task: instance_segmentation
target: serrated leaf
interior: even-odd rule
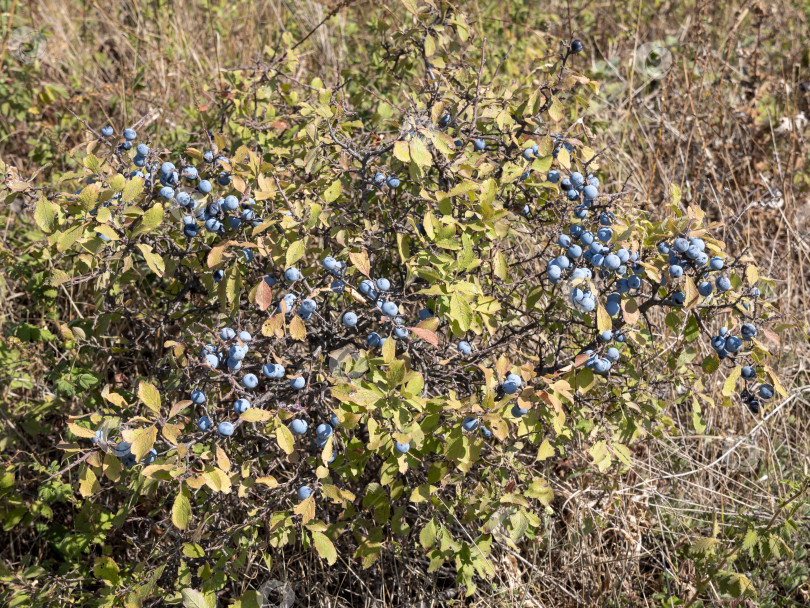
[[[269,420],[273,417],[273,413],[269,412],[269,411],[257,408],[250,408],[240,415],[240,419],[245,422],[255,423],[256,422],[265,422]]]
[[[302,516],[302,523],[305,524],[314,519],[315,513],[315,496],[313,495],[302,501],[295,506],[294,513]]]
[[[40,196],[35,207],[34,218],[38,227],[45,232],[51,232],[54,226],[56,214],[56,208],[52,203],[42,196]]]
[[[77,225],[60,234],[57,240],[57,251],[62,252],[66,251],[71,248],[81,235],[83,230],[83,226]]]
[[[409,146],[410,157],[419,167],[427,167],[432,165],[433,160],[431,155],[424,143],[420,138],[416,137],[410,141]]]
[[[610,315],[602,305],[598,305],[596,318],[597,322],[597,327],[600,333],[611,330],[612,328],[612,321]]]
[[[370,263],[368,255],[364,250],[360,252],[350,252],[349,257],[353,265],[365,276],[369,277],[370,269]]]
[[[741,375],[741,366],[737,365],[734,368],[726,379],[723,386],[722,392],[723,396],[730,397],[735,393],[736,387],[737,382]]]
[[[277,443],[286,454],[292,454],[294,450],[294,438],[291,431],[285,426],[281,425],[277,427],[275,432]]]
[[[341,181],[338,179],[333,182],[324,192],[322,196],[323,200],[327,203],[330,203],[336,200],[340,196],[343,187]]]
[[[160,395],[156,387],[149,383],[143,381],[139,383],[138,390],[138,397],[144,404],[148,408],[156,414],[160,415],[161,400]]]
[[[141,216],[141,220],[139,224],[132,233],[132,237],[134,238],[148,232],[157,227],[162,223],[164,216],[164,209],[161,203],[156,203]]]
[[[326,560],[329,565],[334,565],[337,559],[337,553],[333,543],[326,535],[320,532],[315,532],[311,532],[313,543],[320,557]]]
[[[135,457],[136,461],[140,462],[143,458],[153,447],[157,436],[157,429],[154,425],[144,429],[139,430],[135,438],[132,442],[130,450]]]
[[[132,202],[139,196],[143,189],[145,181],[139,177],[135,177],[127,181],[122,191],[121,200],[125,203]]]
[[[407,142],[403,141],[395,141],[393,151],[394,157],[404,163],[410,163],[410,155],[409,148]]]
[[[304,239],[294,242],[290,245],[286,252],[285,260],[286,268],[290,268],[298,261],[302,258],[306,250]]]
[[[101,487],[95,474],[90,467],[83,467],[80,476],[79,492],[82,497],[88,497],[100,491]]]
[[[216,596],[213,591],[205,594],[199,591],[189,588],[181,590],[181,595],[184,608],[216,608]]]

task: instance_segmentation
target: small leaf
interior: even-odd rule
[[[154,385],[142,381],[139,383],[138,390],[138,397],[148,408],[156,414],[160,415],[161,400],[159,392]]]
[[[732,371],[727,378],[724,384],[722,391],[722,395],[729,397],[734,394],[736,387],[737,382],[741,375],[741,366],[737,365]]]
[[[428,329],[420,327],[408,327],[407,329],[415,335],[420,338],[428,342],[434,346],[438,346],[438,337],[436,333]]]
[[[250,408],[240,415],[240,419],[245,422],[264,422],[270,420],[274,415],[270,412],[262,409],[254,408]]]
[[[356,268],[365,276],[370,277],[370,263],[368,255],[364,250],[360,252],[350,252],[349,255],[351,261]]]
[[[342,191],[342,182],[338,179],[333,182],[324,192],[322,196],[323,200],[327,203],[331,203],[339,197]]]
[[[612,330],[612,321],[610,315],[602,305],[598,305],[597,312],[597,327],[600,333]]]
[[[294,450],[294,438],[291,431],[285,426],[281,425],[276,428],[276,440],[279,445],[286,454],[292,454]]]
[[[320,532],[315,532],[311,532],[313,543],[320,557],[326,560],[329,565],[334,565],[337,559],[337,553],[333,543],[326,535]]]
[[[300,240],[292,243],[287,250],[285,262],[287,268],[291,267],[303,257],[306,249],[305,240]]]

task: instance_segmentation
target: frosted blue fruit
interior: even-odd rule
[[[697,259],[700,256],[701,252],[695,245],[690,245],[686,252],[686,257],[693,260]]]
[[[122,460],[123,465],[127,468],[133,467],[137,462],[134,454],[130,453],[123,457]]]
[[[220,185],[225,186],[229,185],[231,181],[231,176],[223,171],[223,173],[218,174],[217,181]]]
[[[620,354],[617,348],[611,347],[606,351],[605,356],[609,361],[614,362],[619,360]]]
[[[398,339],[404,339],[408,337],[409,333],[409,331],[404,327],[396,327],[394,330],[394,337]]]
[[[715,336],[711,341],[711,345],[713,349],[717,352],[725,350],[726,342],[725,338],[721,336]]]
[[[620,311],[620,306],[619,302],[613,301],[607,301],[605,307],[606,310],[611,317],[617,316]]]
[[[289,379],[290,386],[294,389],[299,390],[303,389],[306,385],[306,379],[302,377],[298,377]]]
[[[400,179],[394,176],[389,176],[386,181],[387,186],[392,189],[397,189],[400,185]]]
[[[205,161],[211,163],[214,159],[213,152],[209,150],[205,152],[203,156]]]
[[[630,252],[628,252],[625,248],[621,248],[616,251],[616,254],[619,258],[622,264],[623,264],[627,263],[630,259]]]
[[[374,284],[370,279],[365,279],[360,283],[359,290],[361,294],[370,296],[371,297],[376,297],[371,295],[374,291]]]
[[[300,308],[305,313],[312,314],[317,308],[317,303],[313,299],[307,298],[302,300]]]
[[[567,198],[571,201],[575,201],[579,199],[580,194],[579,194],[578,190],[572,188],[572,189],[568,190],[566,194]]]
[[[547,273],[550,279],[557,280],[561,278],[562,272],[561,268],[557,265],[551,265],[548,269]]]
[[[228,195],[224,200],[221,205],[222,208],[227,211],[235,211],[239,205],[239,201],[236,196]]]
[[[213,280],[216,282],[220,282],[224,276],[224,271],[220,269],[213,272]]]
[[[692,246],[696,247],[699,251],[703,251],[705,248],[705,242],[701,239],[697,237],[694,237],[689,240],[690,244],[690,248]]]
[[[569,177],[571,184],[576,188],[578,188],[584,184],[584,177],[581,173],[577,172],[573,172]]]
[[[584,199],[588,200],[592,200],[596,198],[598,194],[597,188],[592,185],[588,185],[583,188],[583,195]]]
[[[683,274],[683,267],[679,265],[675,264],[669,267],[669,273],[672,278],[680,278]]]
[[[689,242],[684,238],[677,238],[673,243],[671,249],[678,253],[685,253],[689,246]]]
[[[695,259],[695,264],[700,267],[704,266],[709,262],[709,258],[705,252],[700,252],[696,258]]]
[[[323,439],[327,439],[331,436],[333,432],[333,428],[329,424],[323,423],[316,428],[316,434],[319,438]]]
[[[744,323],[741,328],[741,332],[743,339],[747,340],[751,340],[757,336],[757,328],[753,324],[749,323]]]
[[[234,406],[233,408],[236,413],[241,415],[246,411],[251,408],[250,401],[246,399],[240,398],[234,402]]]
[[[219,361],[218,357],[213,354],[207,354],[204,359],[204,363],[215,369],[218,367]]]
[[[229,351],[229,357],[236,361],[242,361],[248,353],[248,348],[245,346],[241,346],[237,344],[232,346]]]
[[[763,399],[767,399],[765,400],[771,399],[774,395],[774,389],[771,385],[767,384],[762,384],[759,389],[759,396]]]
[[[285,369],[282,365],[278,364],[270,363],[266,363],[262,368],[262,372],[266,377],[274,379],[280,379],[284,377],[285,373]]]
[[[470,343],[466,341],[460,341],[457,346],[457,349],[460,354],[467,356],[471,354],[472,349]]]
[[[559,171],[555,170],[552,170],[547,173],[546,180],[552,183],[558,183],[560,179],[560,175]]]
[[[390,281],[386,278],[380,278],[376,280],[376,287],[381,291],[387,291],[391,288]]]
[[[719,291],[727,291],[731,289],[731,282],[729,278],[724,276],[720,276],[722,277],[718,277],[715,283],[716,286]]]
[[[721,270],[724,266],[724,262],[723,258],[715,256],[710,259],[709,265],[712,270]]]
[[[258,378],[254,374],[250,373],[245,375],[242,379],[242,384],[245,388],[250,389],[255,389],[258,385]]]
[[[483,151],[486,147],[486,143],[484,139],[478,138],[473,141],[473,146],[476,151]]]
[[[133,159],[133,164],[138,167],[142,167],[146,165],[146,160],[144,157],[138,156],[136,155]],[[143,176],[139,176],[137,177],[141,177]]]
[[[581,307],[584,312],[591,312],[595,309],[596,305],[595,299],[591,296],[586,296],[588,297],[583,298],[580,304]]]
[[[373,180],[376,185],[381,186],[386,181],[386,177],[385,173],[377,172],[374,176]]]
[[[629,289],[638,289],[641,287],[642,283],[641,277],[637,275],[633,275],[627,278]]]
[[[244,330],[239,332],[238,337],[241,341],[245,342],[249,342],[252,341],[252,337],[250,333]]]
[[[438,122],[439,126],[444,127],[448,126],[451,120],[451,115],[448,113],[444,113],[441,117]]]
[[[599,358],[596,362],[593,367],[594,371],[601,374],[607,373],[611,368],[611,363],[608,359],[604,358]]]
[[[142,143],[136,147],[136,152],[139,156],[143,157],[147,156],[149,152],[149,148],[146,144]]]
[[[741,376],[746,380],[751,380],[756,379],[757,373],[754,367],[750,366],[744,366],[741,370]]]
[[[516,393],[520,388],[520,384],[515,382],[511,380],[506,380],[503,384],[503,390],[505,394],[511,395]]]
[[[160,167],[160,173],[165,176],[169,175],[171,173],[177,169],[174,164],[166,160]]]
[[[106,126],[101,128],[101,134],[105,137],[111,137],[114,133],[114,128],[110,126]]]
[[[434,314],[432,310],[428,308],[424,308],[420,310],[419,315],[419,319],[421,320],[425,320],[434,316]]]
[[[683,292],[679,291],[672,295],[672,301],[675,306],[683,306],[686,300],[686,296]]]
[[[209,218],[205,223],[206,229],[211,232],[217,232],[221,229],[222,225],[216,218]]]
[[[492,437],[492,431],[483,425],[481,428],[482,435],[486,438],[488,438]]]
[[[511,411],[512,416],[516,418],[520,418],[528,413],[528,409],[524,409],[519,407],[520,406],[516,403],[515,403]]]
[[[298,281],[301,277],[301,275],[297,268],[289,268],[285,270],[284,276],[287,281],[292,283]]]
[[[580,234],[579,240],[582,244],[586,246],[590,246],[594,242],[595,238],[592,232],[587,231]]]
[[[381,345],[382,341],[380,336],[376,332],[372,332],[367,336],[366,341],[368,346],[372,347],[376,347]]]
[[[735,336],[731,336],[726,339],[725,350],[732,353],[738,352],[742,347],[743,342],[739,337]]]
[[[610,270],[614,270],[618,269],[621,264],[621,261],[617,255],[613,254],[610,254],[605,257],[605,267]]]
[[[126,128],[128,129],[124,129],[123,134],[124,139],[128,141],[132,141],[136,139],[137,135],[136,131],[130,128]]]
[[[116,444],[112,448],[114,455],[120,458],[124,458],[126,456],[131,453],[131,443],[125,441],[121,441]]]
[[[298,489],[297,494],[299,501],[303,501],[311,497],[313,493],[312,489],[308,486],[303,486]]]
[[[210,193],[212,191],[212,187],[211,183],[207,180],[201,180],[199,184],[198,185],[198,189],[201,193],[206,194]]]
[[[383,314],[389,317],[395,317],[399,312],[397,305],[393,302],[388,301],[383,304],[381,308]]]
[[[601,340],[606,342],[611,340],[613,336],[613,334],[612,330],[606,330],[602,332],[601,331],[600,336],[599,336]]]
[[[223,421],[218,424],[217,431],[220,435],[227,436],[231,436],[234,431],[234,426],[231,422],[227,421]]]
[[[330,256],[328,256],[323,259],[322,264],[326,270],[331,271],[335,269],[337,264],[337,260]]]
[[[196,404],[203,404],[206,400],[206,396],[204,392],[200,390],[194,390],[191,394],[191,401]]]
[[[343,324],[348,327],[355,327],[358,320],[357,315],[353,312],[349,311],[344,314],[342,320]]]
[[[479,424],[478,420],[474,417],[467,417],[462,421],[462,426],[465,431],[470,432],[474,431],[478,428]]]
[[[712,294],[714,287],[710,282],[704,281],[699,284],[697,288],[698,292],[701,296],[706,297]]]
[[[145,464],[150,464],[156,460],[157,456],[157,452],[153,447],[144,457],[142,461]]]
[[[592,255],[590,260],[591,264],[595,267],[601,267],[604,263],[604,257],[601,253],[597,253],[597,254]]]
[[[296,419],[291,422],[290,429],[292,433],[298,435],[302,435],[306,433],[308,428],[308,425],[306,421],[302,419]]]
[[[334,427],[336,427],[340,425],[338,416],[334,413],[332,413],[330,417],[330,424]]]
[[[410,447],[409,441],[405,443],[395,442],[395,449],[398,453],[403,454],[407,453],[409,451]]]
[[[228,368],[232,371],[237,371],[241,368],[242,364],[241,360],[236,360],[228,356],[227,363]]]
[[[176,196],[176,200],[179,205],[183,206],[187,206],[191,202],[191,198],[189,194],[185,192],[178,192]]]
[[[522,153],[522,157],[526,160],[532,160],[533,154],[532,148],[526,148]]]
[[[725,336],[727,335],[729,330],[728,329],[728,328],[724,326],[720,328],[718,333],[719,333],[720,336]]]
[[[557,242],[561,247],[567,248],[571,246],[571,240],[570,236],[565,234],[562,234],[558,237]]]
[[[171,200],[174,195],[174,191],[172,187],[164,186],[159,192],[160,197],[166,200]]]
[[[567,254],[570,258],[575,259],[579,259],[582,255],[582,249],[578,244],[573,244],[567,248]]]
[[[235,331],[229,327],[225,327],[220,330],[220,336],[222,340],[229,340],[233,339],[236,335]]]
[[[198,178],[198,172],[196,168],[192,166],[184,168],[182,172],[183,177],[190,181],[194,180]]]

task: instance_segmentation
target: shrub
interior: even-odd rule
[[[285,35],[280,53],[264,68],[227,73],[235,93],[202,117],[214,125],[168,155],[144,130],[121,124],[112,138],[95,130],[77,159],[85,169],[35,187],[4,165],[6,201],[21,197],[32,211],[38,232],[28,235],[29,294],[46,309],[69,293],[82,314],[52,337],[59,354],[44,377],[71,413],[64,448],[79,472],[76,488],[86,516],[100,526],[93,536],[69,535],[59,551],[75,564],[87,549],[106,542],[134,508],[171,542],[155,542],[139,568],[111,552],[99,553],[82,574],[101,581],[107,606],[121,593],[134,606],[154,594],[185,601],[221,591],[244,563],[243,549],[261,542],[269,555],[289,545],[312,549],[330,565],[352,557],[367,569],[385,552],[424,552],[430,573],[449,563],[469,596],[495,571],[489,557],[494,545],[513,547],[523,539],[540,541],[561,505],[558,465],[578,460],[595,490],[607,490],[634,462],[634,446],[646,437],[674,432],[666,410],[683,404],[700,427],[702,408],[714,405],[710,378],[723,375],[722,404],[765,415],[772,395],[788,396],[768,362],[772,305],[762,294],[771,288],[751,260],[729,254],[700,209],[682,204],[677,187],[657,216],[638,210],[611,179],[610,156],[575,115],[598,85],[568,65],[573,45],[527,74],[503,74],[487,61],[463,14],[440,2],[441,12],[413,12],[400,28],[374,19],[380,43],[367,62],[348,65],[336,86],[296,78],[297,46]],[[737,552],[773,532],[773,523],[699,544],[697,595],[711,582],[735,596],[750,593],[749,579],[726,569]],[[198,572],[191,565],[200,557],[210,561]]]

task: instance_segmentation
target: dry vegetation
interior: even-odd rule
[[[685,430],[680,437],[646,441],[635,456],[639,467],[618,480],[615,488],[592,490],[589,475],[559,475],[556,488],[558,518],[549,518],[546,538],[493,554],[494,587],[482,587],[474,600],[480,605],[541,606],[662,605],[654,596],[671,585],[688,590],[695,582],[686,546],[673,545],[672,539],[702,537],[713,524],[722,528],[735,513],[771,517],[785,488],[773,480],[806,476],[810,449],[810,350],[807,343],[810,291],[810,75],[807,36],[810,9],[787,2],[596,2],[552,3],[528,10],[483,1],[466,3],[484,33],[496,23],[524,36],[567,38],[571,30],[585,42],[586,51],[575,61],[589,63],[602,84],[603,105],[584,114],[583,125],[601,140],[616,169],[609,190],[628,190],[652,212],[669,200],[672,187],[679,187],[685,200],[697,203],[719,223],[738,255],[755,257],[779,286],[775,294],[791,335],[778,346],[778,368],[793,396],[757,420],[742,409],[706,408],[702,413],[706,433],[691,432],[693,411],[689,400],[671,410],[672,425]],[[96,124],[139,122],[155,130],[154,138],[171,140],[192,107],[212,103],[218,71],[255,63],[281,29],[300,37],[332,14],[308,39],[302,78],[318,74],[328,82],[336,81],[346,49],[345,37],[364,34],[346,30],[347,16],[385,8],[364,1],[339,3],[259,1],[215,4],[182,0],[169,3],[125,1],[111,5],[54,0],[23,2],[3,0],[4,19],[49,31],[30,113],[21,120],[1,111],[0,157],[30,175],[38,163],[31,151],[69,149],[81,139],[68,109]],[[437,606],[461,598],[449,569],[426,577],[423,557],[388,555],[366,573],[346,560],[329,569],[311,553],[285,555],[260,576],[287,580],[299,592],[299,605],[362,606]],[[810,605],[807,569],[785,561],[778,571],[759,573],[760,594],[775,606]],[[660,73],[650,61],[635,61],[652,41],[663,42],[673,63]],[[6,325],[25,314],[15,303],[13,279],[8,278],[4,290],[2,317]],[[810,547],[810,527],[801,531],[805,553]],[[584,470],[584,461],[563,463],[571,471]],[[45,83],[62,91],[42,97]],[[50,157],[51,171],[60,171],[58,155]],[[2,61],[15,68],[10,50]],[[302,588],[321,588],[302,598]],[[16,398],[0,386],[5,401]]]

